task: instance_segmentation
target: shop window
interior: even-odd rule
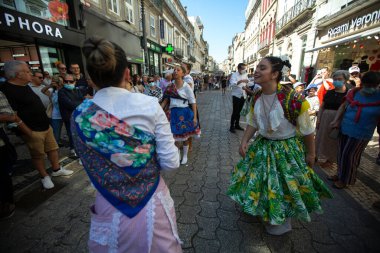
[[[154,16],[150,16],[150,33],[151,37],[155,37],[156,35],[156,29],[155,22],[155,18]]]
[[[134,23],[133,2],[132,0],[126,0],[125,3],[125,8],[126,18],[129,22],[133,24]]]
[[[170,27],[167,29],[168,33],[168,43],[173,44],[173,27]]]
[[[39,46],[39,51],[41,59],[42,65],[44,71],[48,71],[51,74],[57,74],[58,72],[56,65],[57,63],[62,61],[63,58],[60,50],[56,48],[52,47]]]
[[[108,9],[112,12],[118,15],[120,14],[119,0],[108,0]]]
[[[69,21],[69,9],[68,5],[65,0],[36,1],[30,0],[0,0],[0,6],[11,8],[15,10],[26,14],[44,19],[64,26],[68,26]]]

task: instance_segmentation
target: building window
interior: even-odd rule
[[[155,37],[156,35],[156,29],[155,22],[155,18],[154,16],[150,16],[150,31],[151,37]]]
[[[131,0],[126,0],[125,2],[125,6],[126,20],[127,20],[131,23],[134,23],[133,5],[133,1]]]
[[[168,26],[168,30],[167,28],[168,34],[168,43],[173,44],[173,27]]]
[[[118,15],[119,15],[120,12],[118,11],[120,10],[119,5],[119,1],[117,0],[108,0],[108,9],[114,13]]]

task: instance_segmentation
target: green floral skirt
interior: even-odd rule
[[[310,213],[314,211],[321,213],[322,211],[320,198],[325,197],[332,198],[332,194],[321,179],[315,173],[311,168],[306,165],[303,141],[296,137],[284,140],[269,140],[259,136],[250,146],[245,158],[240,161],[236,166],[233,171],[230,185],[227,194],[241,205],[244,211],[249,214],[262,217],[264,221],[268,222],[273,225],[279,225],[285,222],[285,218],[294,217],[304,221],[310,221]]]

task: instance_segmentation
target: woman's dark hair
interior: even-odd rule
[[[122,48],[114,43],[107,40],[103,38],[97,37],[91,37],[85,41],[82,50],[85,57],[86,61],[87,70],[92,80],[100,89],[112,86],[118,86],[122,81],[124,76],[124,72],[127,67],[127,62],[126,55]]]
[[[268,60],[270,63],[272,67],[272,72],[274,72],[278,71],[279,73],[278,78],[277,76],[277,81],[278,83],[281,79],[282,81],[282,70],[284,66],[291,68],[291,65],[289,61],[287,60],[283,61],[281,58],[272,56],[266,56],[268,57],[264,57],[264,59]]]
[[[371,87],[375,87],[379,86],[380,82],[380,73],[372,71],[368,71],[370,72],[367,72],[362,76],[361,81],[362,86]]]

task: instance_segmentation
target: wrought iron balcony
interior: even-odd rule
[[[189,61],[193,62],[194,64],[196,61],[195,57],[191,55],[190,57],[189,55]]]
[[[258,50],[262,50],[260,49],[264,48],[269,45],[269,40],[267,39],[263,40],[258,46]]]
[[[186,21],[184,20],[178,12],[173,4],[170,0],[165,0],[166,3],[169,8],[174,15],[180,23],[188,33],[190,33],[189,28],[187,25]]]
[[[279,20],[276,24],[276,33],[277,33],[286,25],[294,20],[303,13],[308,10],[311,10],[315,5],[316,0],[300,0],[285,13]]]
[[[183,58],[184,56],[184,50],[180,48],[175,48],[174,53],[175,56],[179,58]]]

